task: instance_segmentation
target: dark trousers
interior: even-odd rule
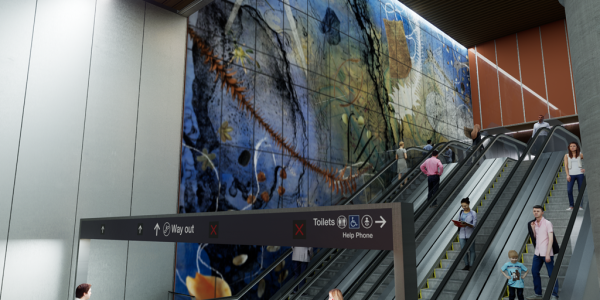
[[[514,288],[509,286],[509,300],[513,300],[515,299],[515,295],[517,296],[519,300],[524,300],[523,291],[525,289],[521,288]]]
[[[437,191],[439,187],[440,181],[440,176],[438,175],[432,175],[428,176],[428,193],[427,200],[429,201]],[[431,204],[433,205],[437,204],[437,201],[435,201]]]
[[[569,203],[570,207],[574,207],[573,187],[575,181],[577,181],[579,191],[581,188],[581,184],[583,180],[584,174],[581,174],[577,175],[571,175],[571,181],[567,183],[567,188]]]
[[[309,263],[308,262],[292,261],[292,267],[294,276],[294,280],[295,279],[301,275],[306,270]],[[302,288],[306,280],[302,280],[297,287],[294,288],[294,291],[298,291],[298,288]]]
[[[554,264],[554,258],[552,255],[550,264],[545,262],[545,257],[541,256],[534,255],[533,259],[532,268],[532,273],[534,286],[534,290],[536,295],[542,295],[542,286],[540,274],[541,269],[543,264],[546,264],[547,271],[549,276],[551,276],[553,270]],[[555,284],[552,295],[558,297],[558,293],[559,285],[558,287],[558,280]]]

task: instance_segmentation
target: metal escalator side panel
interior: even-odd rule
[[[572,255],[566,275],[560,291],[560,299],[566,300],[571,299],[589,299],[584,297],[589,274],[594,265],[590,263],[594,256],[594,244],[591,221],[590,210],[586,208],[579,226],[580,228],[578,236],[575,243],[571,237],[572,245],[575,245],[573,249]],[[583,196],[586,197],[587,193]]]
[[[504,163],[504,159],[490,159],[484,161],[481,166],[472,177],[473,178],[456,196],[450,206],[451,209],[446,210],[440,218],[438,218],[433,230],[428,233],[426,237],[417,248],[417,273],[419,286],[427,279],[430,272],[439,261],[451,243],[455,238],[457,229],[451,222],[452,219],[457,219],[460,211],[460,202],[463,198],[468,197],[473,200],[470,205],[473,209],[478,204],[479,200],[489,185],[501,170]]]
[[[407,202],[412,201],[413,205],[413,211],[417,211],[422,204],[426,202],[427,198],[428,188],[428,184],[426,180],[418,187],[423,190],[418,193],[413,193]],[[447,179],[449,179],[448,176],[457,166],[457,163],[453,163],[444,167],[444,171],[440,179],[440,185]]]
[[[502,291],[506,282],[505,278],[498,270],[508,259],[507,254],[509,250],[521,249],[528,234],[526,227],[527,222],[533,218],[531,212],[534,205],[539,205],[546,195],[551,185],[562,160],[563,153],[549,155],[542,154],[528,177],[524,178],[525,182],[524,187],[519,193],[511,208],[511,212],[503,221],[499,231],[492,241],[480,264],[476,270],[472,280],[468,284],[461,299],[482,299],[497,297]]]
[[[427,233],[425,238],[417,248],[417,265],[418,265],[425,255],[426,257],[428,251],[436,241],[440,235],[451,223],[452,218],[456,217],[460,208],[460,200],[465,197],[471,194],[472,190],[483,180],[492,180],[501,168],[503,162],[498,159],[490,159],[483,162],[480,168],[477,169],[473,175],[471,180],[460,190],[450,205],[450,208],[442,212],[437,219],[432,220],[435,224],[433,229]]]
[[[330,290],[334,288],[337,288],[343,291],[347,289],[361,274],[369,265],[382,250],[368,250],[368,251],[357,253],[345,267],[336,278],[332,278],[313,298],[316,299],[326,299]]]

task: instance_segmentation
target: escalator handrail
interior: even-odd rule
[[[498,135],[485,137],[476,147],[474,147],[467,157],[454,168],[448,176],[448,178],[453,178],[460,169],[474,156],[478,154],[480,148],[489,149],[491,145],[501,137],[506,138],[510,138],[513,142],[523,143],[519,141],[507,136],[503,134]],[[420,207],[415,214],[414,220],[417,220],[427,209],[433,202],[437,201],[437,197],[441,194],[445,187],[449,184],[450,180],[446,180],[439,185],[437,192]],[[426,225],[430,218],[439,212],[438,211],[442,209],[443,203],[438,205],[438,206],[425,223]],[[416,232],[415,236],[419,235],[425,227],[421,226]],[[483,144],[490,139],[493,141],[487,147]],[[485,151],[478,156],[478,160],[487,150],[483,150]]]
[[[553,127],[549,130],[545,128],[538,130],[532,140],[528,145],[524,153],[519,159],[511,172],[488,207],[482,218],[478,220],[478,224],[474,229],[464,248],[462,248],[455,261],[446,273],[439,286],[437,287],[432,299],[437,299],[450,279],[451,275],[455,272],[462,258],[475,241],[478,232],[484,226],[481,226],[490,214],[507,186],[523,160],[530,154],[529,152],[536,143],[542,132],[546,132],[545,138],[542,146],[525,173],[523,177],[500,217],[489,236],[481,252],[485,253],[490,246],[492,242],[499,230],[502,224],[502,220],[506,217],[531,171],[537,162],[541,154],[545,149],[556,130],[561,129],[572,135],[572,134],[562,127],[558,125]],[[461,297],[474,273],[484,256],[480,254],[476,259],[472,267],[466,277],[463,281],[454,298],[456,300]]]
[[[451,146],[449,145],[463,146],[467,147],[468,145],[464,143],[457,141],[452,141],[448,142],[439,144],[433,149],[428,151],[426,156],[417,164],[413,167],[413,171],[419,168],[423,161],[429,158],[433,151],[440,147],[440,145],[442,150],[444,150]],[[295,280],[295,282],[299,283],[307,277],[309,272],[305,272],[305,273],[299,276]],[[301,295],[305,290],[309,288],[308,282],[303,288],[299,289],[297,295]],[[385,196],[391,192],[396,188],[399,183],[397,183],[394,187],[388,190],[388,193],[378,196],[381,198],[385,198]],[[354,197],[350,197],[347,202],[338,205],[345,205],[351,202]],[[381,174],[390,167],[391,163],[378,173]],[[288,296],[291,292],[288,290],[283,293],[284,298]],[[362,186],[364,187],[374,181],[371,180]],[[321,264],[324,261],[318,261],[315,265]],[[292,300],[297,298],[295,295],[290,298]],[[411,183],[407,183],[403,188],[404,189]],[[354,193],[357,194],[363,190],[358,190]],[[329,249],[330,252],[336,249]],[[416,149],[427,151],[422,149],[418,148]],[[334,258],[331,262],[335,261]],[[396,161],[394,160],[392,163]],[[292,286],[296,286],[296,284]],[[410,174],[410,172],[407,173]]]
[[[501,138],[506,139],[511,142],[519,143],[525,145],[525,143],[519,141],[509,136],[502,134],[495,136],[488,136],[479,144],[485,147],[485,150],[479,154],[477,161],[491,149],[493,144]],[[382,284],[386,277],[390,275],[393,270],[394,263],[392,262],[380,276],[369,290],[363,299],[368,299],[368,297],[374,293],[378,287]],[[441,203],[435,213],[432,213],[421,228],[426,228],[427,225],[443,205]],[[463,179],[455,188],[443,202],[445,203],[452,195],[460,185],[464,179]],[[465,162],[469,159],[476,153],[479,146],[478,146],[464,160]],[[491,139],[493,138],[492,142],[487,146],[484,146],[484,141],[486,139]],[[364,282],[357,281],[355,284],[362,285]],[[475,165],[474,163],[467,172],[468,174],[471,170]],[[463,166],[463,165],[458,166],[455,170]],[[415,238],[419,235],[415,234]],[[455,174],[451,174],[451,176]]]
[[[578,196],[570,216],[566,231],[564,235],[563,241],[561,242],[560,249],[567,249],[568,244],[570,240],[568,237],[570,237],[572,233],[573,229],[583,198],[586,187],[586,180],[584,176],[583,178],[581,188],[578,192]],[[547,285],[542,300],[550,300],[555,282],[557,281],[558,275],[560,271],[561,265],[565,255],[566,251],[559,251],[558,256],[555,260],[554,268]]]
[[[428,152],[428,154],[418,163],[409,170],[405,176],[405,178],[408,178],[408,182],[401,187],[396,196],[399,197],[417,178],[420,171],[420,167],[424,161],[430,158],[433,151],[437,149],[441,144],[441,151],[438,153],[442,153],[452,145],[465,146],[469,147],[468,145],[462,142],[458,141],[452,141],[440,144]],[[386,193],[379,197],[380,199],[384,199],[400,185],[402,181],[397,181],[392,188],[388,189]],[[374,204],[380,201],[372,201]],[[469,158],[468,156],[465,160]]]
[[[214,298],[209,300],[217,299],[222,300],[238,300],[242,297],[249,291],[265,277],[274,269],[284,260],[293,253],[291,248],[285,252],[254,279],[235,295],[226,297]]]
[[[381,170],[376,172],[378,173],[370,179],[353,193],[351,196],[344,200],[340,201],[337,205],[346,205],[350,203],[357,197],[369,186],[383,174],[391,167],[397,162],[397,159],[393,159]],[[406,149],[407,151],[412,150],[419,150],[428,151],[417,147],[411,147]],[[433,149],[426,153],[429,155],[433,150]]]
[[[241,290],[233,296],[219,298],[214,299],[229,300],[239,300],[274,269],[278,265],[293,253],[291,248],[286,251],[268,267],[259,274],[248,284]],[[363,191],[371,184],[376,180],[388,169],[398,160],[393,158],[390,163],[386,166],[368,181],[364,184],[347,199],[343,202],[337,204],[339,205],[346,205],[351,202]],[[315,265],[322,263],[328,256],[332,254],[337,249],[329,249],[326,254]],[[405,150],[410,151],[418,150],[424,152],[428,151],[418,147],[410,147]],[[433,149],[427,152],[427,157],[432,153]],[[301,280],[305,278],[297,278]]]
[[[511,137],[503,134],[501,134],[496,136],[488,146],[483,145],[483,140],[473,151],[470,155],[469,159],[478,152],[480,152],[477,157],[477,162],[489,151],[494,143],[500,139],[508,139],[508,141],[521,144],[526,146],[526,144]],[[438,203],[438,207],[429,215],[424,223],[425,225],[422,226],[414,233],[416,237],[420,235],[426,227],[426,226],[431,220],[444,206],[446,202],[450,199],[452,195],[458,188],[467,177],[465,175],[461,180],[454,188],[449,194],[447,198],[443,199],[443,203]],[[449,182],[449,179],[443,183],[445,184],[440,184],[438,191],[430,200],[430,202],[436,201],[436,199]],[[453,177],[464,164],[468,160],[466,159],[457,167],[453,171],[449,176]],[[419,210],[421,214],[429,207],[427,206],[421,206]],[[473,166],[464,174],[468,174],[474,166]],[[480,147],[484,147],[483,153],[479,149]],[[414,219],[416,220],[420,215],[420,214]]]

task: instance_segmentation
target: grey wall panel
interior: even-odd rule
[[[134,241],[129,241],[129,252],[127,264],[126,287],[125,299],[130,300],[163,300],[167,297],[167,292],[173,290],[174,267],[174,259],[175,243],[144,242]]]
[[[126,272],[125,272],[127,261],[127,253],[128,241],[92,240],[90,248],[87,281],[92,284],[92,299],[97,300],[109,300],[124,299],[125,293]],[[69,299],[74,299],[74,297],[69,297]]]
[[[130,214],[137,113],[144,20],[145,2],[138,0],[121,0],[117,1],[97,1],[92,53],[90,66],[89,85],[77,210],[77,221],[81,218],[119,216],[126,216]],[[115,294],[120,294],[122,300],[124,294],[123,286],[113,286],[109,289],[97,289],[94,298],[113,299]],[[123,251],[112,253],[115,257],[127,256],[127,242],[124,247],[108,247],[105,251]],[[111,278],[121,275],[124,283],[125,263],[113,267]],[[77,256],[73,254],[71,278],[71,288],[83,282],[75,282],[75,271]],[[79,221],[75,225],[75,236],[73,242],[73,253],[77,253]],[[71,297],[74,289],[70,289]],[[121,288],[120,292],[115,289]]]
[[[186,46],[186,18],[167,11],[152,5],[147,5],[146,14],[142,60],[142,66],[134,173],[132,215],[163,214],[176,212],[179,176],[184,77]]]
[[[5,41],[0,48],[0,142],[0,186],[0,278],[2,278],[11,206],[13,193],[14,179],[17,157],[26,84],[35,11],[36,0],[25,0],[21,1],[0,1],[0,41]]]
[[[20,145],[17,167],[2,293],[2,299],[18,299],[23,297],[23,291],[37,295],[44,295],[44,299],[66,299],[70,266],[81,151],[95,5],[95,0],[38,0],[37,5]],[[47,274],[31,286],[32,274]]]
[[[186,33],[187,19],[149,4],[146,8],[141,74],[139,106],[133,184],[132,207],[131,215],[163,214],[176,212],[178,200],[181,133],[186,45]],[[127,268],[126,299],[164,299],[166,292],[173,289],[175,246],[171,244],[130,242]]]

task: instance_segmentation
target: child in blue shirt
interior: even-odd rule
[[[507,253],[511,261],[506,263],[501,267],[502,274],[508,279],[509,295],[510,300],[515,300],[515,294],[517,295],[519,300],[524,300],[523,291],[524,287],[524,283],[523,279],[527,276],[527,269],[522,263],[518,262],[518,254],[515,250],[511,250]]]

